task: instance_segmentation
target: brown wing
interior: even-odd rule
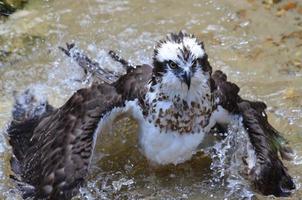
[[[114,83],[113,84],[119,93],[123,95],[123,98],[130,100],[137,98],[142,102],[147,91],[147,87],[148,83],[151,79],[152,75],[152,67],[149,65],[139,65],[134,68],[130,69],[129,68],[127,75],[122,76],[119,80]]]
[[[280,133],[269,124],[265,111],[266,107],[265,103],[261,102],[254,102],[242,99],[239,95],[239,87],[235,84],[227,81],[227,77],[223,72],[218,70],[212,76],[216,88],[214,92],[219,101],[218,105],[220,105],[230,112],[232,113],[241,115],[243,119],[243,124],[249,136],[250,141],[255,150],[257,158],[257,163],[255,168],[252,172],[254,186],[261,192],[266,195],[272,194],[276,196],[288,196],[291,190],[295,188],[295,186],[290,175],[288,174],[287,170],[278,156],[279,152],[283,159],[289,159],[292,151],[286,144],[287,144],[286,140],[280,135]]]
[[[87,171],[92,153],[93,145],[93,139],[99,122],[105,114],[109,112],[115,107],[124,106],[125,101],[137,99],[142,100],[145,96],[147,83],[150,79],[152,71],[151,67],[147,65],[142,65],[132,69],[118,79],[115,83],[111,84],[104,83],[100,84],[94,84],[88,88],[79,90],[60,108],[46,112],[45,109],[40,113],[32,115],[26,113],[36,113],[31,110],[37,110],[35,106],[30,106],[32,102],[36,102],[34,96],[28,95],[29,100],[24,102],[26,108],[33,108],[30,110],[25,110],[21,112],[20,105],[16,102],[13,115],[14,119],[9,128],[8,133],[15,157],[12,160],[12,166],[13,170],[16,174],[21,176],[22,181],[34,186],[34,191],[26,191],[27,188],[23,188],[26,193],[24,196],[33,194],[37,198],[45,197],[48,199],[69,199],[76,193],[78,188],[84,181]]]
[[[49,199],[68,199],[77,191],[77,187],[84,181],[92,153],[94,133],[96,131],[98,124],[102,117],[114,107],[123,106],[123,100],[121,95],[117,93],[113,86],[106,84],[100,84],[94,85],[89,88],[79,90],[61,107],[48,114],[35,122],[37,126],[33,131],[32,136],[28,142],[25,137],[23,142],[27,144],[27,149],[23,149],[23,155],[15,155],[20,167],[20,173],[22,181],[26,182],[35,187],[35,198],[47,197]],[[23,133],[20,129],[17,136],[15,132],[9,130],[17,130],[21,126],[12,126],[8,131],[8,132],[13,149],[19,149],[19,146],[14,146],[16,138],[20,138],[23,134],[30,134],[29,132]],[[23,121],[22,126],[31,126],[34,124]],[[22,141],[18,143],[22,146]]]
[[[143,103],[143,99],[147,91],[147,83],[151,80],[152,72],[152,66],[146,64],[140,65],[132,65],[130,62],[123,58],[114,51],[110,50],[107,54],[114,60],[122,65],[126,71],[126,75],[118,75],[114,74],[114,72],[103,69],[100,64],[94,61],[86,55],[83,52],[76,48],[74,44],[70,44],[66,43],[66,49],[62,47],[59,47],[60,50],[77,62],[79,66],[81,66],[86,74],[88,72],[94,75],[95,81],[96,82],[104,82],[111,83],[116,88],[118,93],[122,95],[125,99],[129,100],[138,99],[142,105]]]

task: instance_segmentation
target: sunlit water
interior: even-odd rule
[[[0,34],[1,50],[17,49],[0,66],[0,126],[2,130],[0,137],[0,154],[2,162],[0,164],[0,199],[16,199],[19,195],[13,190],[14,186],[8,177],[10,173],[9,159],[11,155],[10,148],[5,139],[5,128],[10,119],[14,91],[22,91],[29,87],[34,87],[41,95],[46,96],[51,104],[59,106],[77,89],[86,86],[78,81],[84,75],[78,66],[59,51],[57,47],[71,41],[104,66],[117,71],[121,69],[119,65],[111,61],[106,52],[110,49],[120,50],[121,54],[135,63],[151,63],[154,43],[169,33],[183,29],[195,34],[204,41],[213,69],[223,69],[228,75],[229,79],[237,83],[241,88],[241,95],[248,99],[265,101],[269,105],[268,112],[270,121],[289,140],[297,155],[294,161],[285,163],[299,188],[290,199],[299,199],[302,194],[300,186],[302,171],[302,58],[302,25],[301,14],[294,10],[290,10],[280,17],[276,16],[278,5],[268,9],[261,3],[252,0],[242,1],[229,0],[203,1],[193,0],[185,1],[133,0],[125,1],[91,0],[76,1],[72,0],[56,1],[31,0],[25,9],[15,13],[4,23],[0,23]],[[231,142],[238,142],[246,139],[242,130],[232,129],[233,135],[228,136],[227,140],[214,146],[216,151],[220,151],[211,163],[210,157],[199,151],[192,160],[181,165],[160,167],[151,165],[139,152],[136,139],[136,125],[128,119],[120,119],[112,131],[113,136],[106,133],[99,140],[87,186],[81,189],[80,194],[75,199],[228,199],[236,199],[253,195],[252,191],[248,184],[233,168],[241,165],[232,160],[225,160],[228,154],[243,152],[230,147]],[[221,163],[228,163],[231,168],[222,167]],[[257,194],[258,199],[271,199]]]

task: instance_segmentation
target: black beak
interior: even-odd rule
[[[186,72],[182,75],[182,79],[186,84],[188,87],[188,91],[190,89],[191,81],[191,72]]]

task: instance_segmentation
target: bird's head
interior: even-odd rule
[[[177,34],[173,33],[169,34],[165,39],[158,42],[154,50],[153,63],[154,68],[152,81],[153,85],[157,84],[159,82],[168,90],[187,91],[194,90],[203,83],[208,83],[212,70],[212,69],[208,61],[208,57],[205,51],[203,43],[197,39],[194,35],[188,34],[182,31]]]

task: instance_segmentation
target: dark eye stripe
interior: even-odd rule
[[[198,64],[198,62],[196,58],[192,63],[192,66],[191,64],[192,68],[196,68]]]
[[[201,68],[205,71],[211,71],[211,67],[208,61],[208,57],[206,53],[202,58],[198,58],[198,61],[201,66]]]

